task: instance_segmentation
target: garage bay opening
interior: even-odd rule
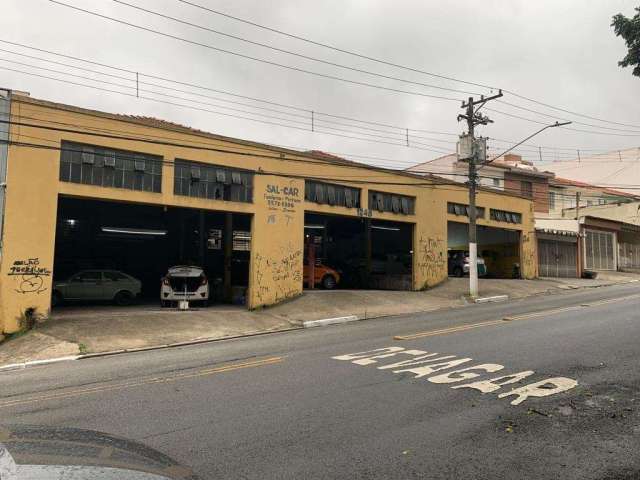
[[[58,205],[54,269],[53,305],[72,304],[98,301],[113,302],[123,305],[136,301],[156,305],[169,306],[177,303],[177,293],[200,306],[219,303],[245,304],[249,278],[249,267],[251,244],[251,215],[226,212],[60,197]]]
[[[412,290],[413,223],[376,220],[371,218],[341,216],[306,212],[305,217],[305,226],[304,287],[309,288],[322,288],[406,290]]]

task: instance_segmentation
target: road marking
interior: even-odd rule
[[[180,380],[210,375],[248,368],[271,365],[279,363],[283,361],[285,357],[271,357],[269,358],[205,369],[200,370],[192,373],[185,373],[164,377],[155,377],[139,381],[123,382],[115,384],[78,389],[15,400],[0,402],[0,408],[3,408],[49,400],[65,398],[108,391],[118,390],[146,385],[168,383]]]
[[[333,356],[334,360],[347,361],[360,366],[368,366],[398,355],[410,355],[410,359],[387,364],[375,367],[379,370],[391,370],[394,374],[413,373],[413,380],[427,377],[426,380],[434,384],[454,384],[479,377],[488,375],[502,370],[505,366],[495,363],[484,363],[464,368],[452,370],[457,367],[472,361],[470,357],[458,358],[454,355],[439,356],[439,353],[429,353],[423,350],[406,350],[401,347],[394,346],[374,349],[362,352]],[[518,397],[510,401],[511,405],[518,405],[530,397],[544,397],[569,390],[578,385],[578,381],[560,376],[542,380],[498,394],[496,398],[503,398],[514,395]],[[518,383],[534,374],[533,369],[496,377],[483,379],[449,387],[453,389],[469,388],[477,390],[483,394],[491,393],[500,390],[503,386]],[[442,370],[450,370],[448,373],[432,375]],[[475,370],[481,373],[471,373]]]
[[[429,331],[406,335],[402,335],[394,336],[394,340],[409,340],[426,337],[451,333],[473,329],[486,326],[497,325],[503,323],[503,320],[491,320],[493,321],[488,321],[471,324],[464,325]]]
[[[506,316],[499,320],[493,320],[451,327],[405,335],[397,335],[392,338],[395,340],[410,340],[427,337],[459,332],[477,328],[504,324],[504,322],[510,322],[529,319],[533,318],[582,309],[586,307],[591,307],[609,304],[640,297],[640,294],[634,294],[623,297],[619,297],[571,306],[539,311],[520,315],[510,316]]]

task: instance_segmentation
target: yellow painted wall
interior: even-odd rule
[[[447,277],[447,201],[467,203],[467,191],[463,185],[424,185],[425,179],[396,174],[382,170],[339,164],[320,157],[192,132],[183,132],[133,123],[125,118],[57,105],[15,95],[12,106],[13,119],[28,123],[162,141],[225,151],[213,151],[172,145],[148,143],[134,139],[118,139],[11,125],[11,140],[58,146],[65,140],[160,155],[164,160],[162,194],[84,185],[58,181],[60,151],[10,146],[4,245],[0,262],[0,331],[11,332],[18,329],[20,318],[27,308],[35,308],[37,313],[46,315],[49,309],[51,288],[51,273],[44,272],[32,279],[39,287],[34,291],[18,292],[24,278],[10,274],[15,262],[38,258],[39,266],[50,272],[53,268],[57,195],[63,195],[108,200],[248,213],[253,215],[249,308],[269,305],[302,292],[302,263],[304,210],[355,216],[357,210],[304,202],[304,177],[315,177],[361,189],[361,206],[368,209],[368,189],[414,196],[416,200],[415,216],[372,211],[372,219],[402,221],[414,224],[414,241],[413,288],[417,290],[436,285]],[[253,204],[193,198],[173,195],[173,162],[177,158],[256,171]],[[505,224],[484,219],[478,224],[522,230],[522,256],[524,276],[529,279],[536,275],[535,250],[532,203],[525,199],[501,193],[479,191],[478,205],[522,213],[523,225]],[[264,195],[268,185],[298,187],[299,201],[292,212],[272,211]],[[380,185],[361,183],[357,181],[383,182],[420,185]]]
[[[293,297],[302,293],[304,211],[303,207],[304,191],[304,181],[269,175],[256,177],[254,183],[254,202],[260,202],[268,207],[257,209],[252,221],[252,247],[250,269],[250,281],[248,307],[253,308],[271,305]]]

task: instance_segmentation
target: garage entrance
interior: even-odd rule
[[[96,283],[114,281],[104,271],[121,272],[141,282],[140,298],[157,305],[160,301],[160,282],[170,267],[178,265],[193,265],[203,269],[209,285],[209,298],[212,303],[244,303],[248,285],[251,236],[251,216],[246,214],[125,203],[60,197],[58,205],[54,269],[54,282],[64,281],[80,271],[92,272],[77,280]]]
[[[478,256],[483,259],[486,267],[486,278],[520,278],[520,231],[477,225]],[[457,273],[460,261],[456,260],[467,255],[468,249],[468,224],[449,221],[448,226],[448,239],[449,275]]]
[[[315,213],[305,213],[305,250],[304,267],[305,287],[310,288],[380,289],[393,290],[412,290],[412,280],[413,224]],[[330,276],[336,280],[335,284],[329,280]],[[314,285],[311,285],[311,278],[315,278]]]
[[[539,276],[544,277],[575,278],[578,276],[578,251],[577,236],[563,236],[538,233],[538,254]]]

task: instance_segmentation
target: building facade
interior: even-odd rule
[[[201,266],[207,273],[213,298],[243,304],[250,309],[270,306],[303,293],[306,260],[311,247],[325,262],[340,268],[345,286],[421,290],[441,283],[448,276],[448,229],[465,232],[467,189],[435,177],[388,171],[321,154],[288,150],[212,134],[153,119],[110,114],[36,99],[7,91],[0,99],[2,111],[10,114],[0,146],[0,175],[6,175],[1,191],[3,225],[0,240],[0,332],[19,331],[27,316],[48,316],[55,282],[81,270],[104,269],[123,271],[142,280],[142,294],[158,300],[161,277],[171,265],[189,264]],[[507,247],[518,263],[521,276],[532,279],[537,273],[532,201],[515,196],[482,188],[477,195],[482,212],[477,224],[496,242],[508,237]]]

